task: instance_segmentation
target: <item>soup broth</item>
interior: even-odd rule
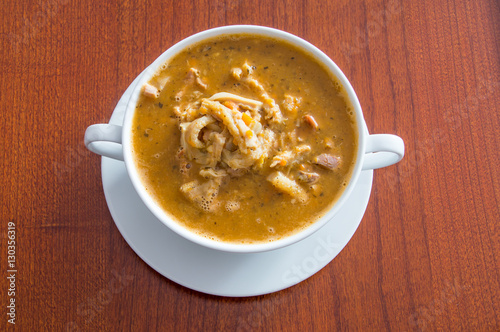
[[[285,41],[258,35],[237,34],[220,36],[203,41],[180,52],[163,65],[160,71],[145,85],[137,103],[133,123],[132,144],[134,159],[145,188],[161,207],[178,222],[193,232],[216,240],[233,243],[258,243],[277,240],[295,233],[309,226],[323,216],[339,197],[349,181],[355,161],[358,146],[355,119],[350,102],[344,89],[325,67],[308,54]]]

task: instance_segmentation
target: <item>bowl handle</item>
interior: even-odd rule
[[[114,159],[124,161],[122,142],[122,127],[117,125],[109,124],[95,124],[88,127],[85,132],[84,141],[86,147],[91,151],[102,156],[109,157]]]
[[[368,136],[362,170],[376,169],[392,165],[400,161],[404,155],[404,141],[399,136],[388,134],[375,134]]]

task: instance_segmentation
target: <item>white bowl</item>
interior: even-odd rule
[[[379,168],[391,165],[401,160],[404,155],[404,143],[398,136],[386,134],[378,135],[369,135],[366,130],[362,110],[357,97],[351,85],[343,73],[335,63],[320,50],[308,42],[287,32],[267,27],[247,25],[236,25],[216,28],[204,31],[191,36],[179,42],[171,47],[161,55],[149,66],[145,70],[140,80],[134,89],[128,103],[122,127],[110,124],[98,124],[88,127],[85,134],[85,144],[89,150],[104,156],[124,160],[128,174],[135,189],[149,210],[164,224],[176,233],[193,242],[206,247],[223,251],[245,253],[269,251],[293,244],[309,236],[328,223],[340,209],[351,193],[362,170]],[[302,49],[313,56],[317,61],[325,65],[328,70],[338,79],[345,89],[354,109],[358,135],[358,148],[354,168],[349,182],[341,196],[326,214],[319,220],[310,226],[290,236],[271,242],[251,244],[239,244],[217,241],[196,234],[184,227],[176,221],[158,205],[145,189],[134,163],[131,144],[132,124],[137,101],[141,93],[141,87],[148,82],[164,63],[187,47],[201,41],[225,34],[242,34],[240,33],[266,36],[286,41]]]

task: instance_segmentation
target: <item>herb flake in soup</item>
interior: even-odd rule
[[[259,243],[281,239],[308,227],[326,213],[340,196],[349,181],[355,161],[358,146],[355,119],[345,90],[326,68],[310,55],[285,41],[258,35],[237,34],[220,36],[203,41],[180,52],[163,65],[160,71],[144,86],[136,107],[133,123],[133,153],[135,162],[145,188],[161,207],[178,222],[193,232],[212,239],[233,243]]]

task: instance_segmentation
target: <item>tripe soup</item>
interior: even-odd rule
[[[232,243],[259,243],[278,240],[296,233],[320,219],[339,198],[350,179],[358,148],[356,124],[352,106],[343,87],[327,69],[310,55],[285,41],[259,35],[243,34],[229,34],[208,39],[187,48],[170,59],[143,88],[133,119],[132,145],[134,160],[145,188],[167,214],[192,232],[215,240]]]

